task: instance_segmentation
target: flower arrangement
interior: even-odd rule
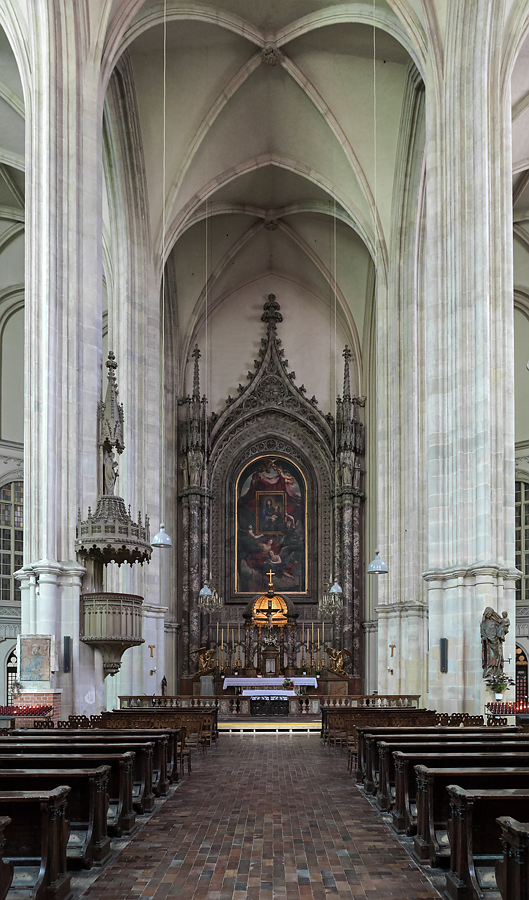
[[[498,675],[491,675],[485,679],[485,683],[496,693],[502,693],[507,690],[509,690],[511,686],[515,685],[515,680],[510,676],[503,672]]]
[[[293,689],[294,687],[294,683],[290,678],[286,677],[285,678],[281,686],[285,689]]]

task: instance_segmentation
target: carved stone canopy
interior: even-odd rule
[[[79,513],[76,535],[76,547],[78,555],[85,561],[88,557],[105,565],[115,561],[119,566],[124,563],[130,564],[147,562],[151,559],[152,549],[150,542],[149,521],[147,516],[143,525],[140,512],[138,516],[138,522],[134,522],[126,508],[122,497],[104,496],[98,499],[96,510],[93,516],[89,506],[87,519],[82,521]]]
[[[98,403],[98,429],[99,479],[100,490],[95,513],[88,507],[88,518],[82,522],[79,509],[76,533],[76,550],[82,561],[91,560],[97,565],[100,579],[102,575],[102,566],[114,561],[119,565],[149,562],[152,552],[150,543],[149,522],[147,515],[143,525],[140,512],[135,523],[126,508],[123,498],[114,495],[114,487],[117,476],[117,463],[114,458],[114,450],[120,455],[124,449],[124,420],[123,405],[118,402],[118,387],[116,377],[117,364],[113,352],[109,351],[107,363],[108,376],[105,400]]]

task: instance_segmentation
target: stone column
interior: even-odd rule
[[[463,710],[481,714],[480,695],[482,682],[479,625],[486,605],[515,617],[514,568],[514,456],[511,135],[511,114],[508,81],[502,77],[504,22],[507,4],[467,0],[447,5],[446,34],[450,37],[443,49],[443,69],[429,70],[426,77],[426,234],[423,254],[428,261],[426,300],[426,366],[428,470],[428,569],[425,575],[428,587],[430,622],[430,705],[441,711]],[[436,655],[441,636],[449,640],[449,672],[440,673]],[[514,663],[505,670],[514,675]]]
[[[181,674],[187,676],[189,669],[189,625],[190,603],[189,572],[189,504],[187,495],[182,495],[182,502],[182,610],[181,633],[181,647],[182,663]]]
[[[189,604],[189,674],[194,674],[198,665],[198,650],[200,646],[200,610],[198,606],[198,595],[201,588],[200,580],[201,572],[201,504],[202,499],[200,493],[190,491],[188,496],[189,508],[189,536],[188,540],[189,558],[188,592]]]
[[[70,634],[79,651],[79,615],[80,578],[69,576],[75,564],[75,535],[77,510],[81,503],[92,505],[96,495],[96,433],[101,357],[101,186],[102,154],[98,51],[90,37],[101,33],[96,21],[91,32],[85,32],[86,17],[99,17],[88,0],[59,4],[51,0],[35,0],[26,23],[30,86],[26,94],[27,161],[26,178],[26,266],[25,301],[26,345],[25,362],[24,575],[43,574],[42,592],[24,591],[23,623],[31,619],[35,633],[53,633],[60,649],[63,635]],[[76,679],[72,673],[55,673],[52,687],[62,688],[66,706],[60,714],[94,712],[85,704],[86,683]],[[87,663],[96,694],[102,686],[102,675],[91,650]],[[55,573],[50,581],[47,572]]]

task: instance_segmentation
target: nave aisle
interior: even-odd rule
[[[185,900],[324,900],[331,896],[377,900],[433,900],[440,896],[426,879],[346,772],[346,759],[323,748],[317,735],[222,734],[217,749],[193,759],[193,771],[171,794],[131,842],[81,896],[91,900],[124,900],[139,897],[155,900],[176,897]]]

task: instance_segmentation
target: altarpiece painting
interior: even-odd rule
[[[268,582],[268,572],[272,571],[274,576],[274,586],[282,592],[306,592],[306,482],[301,470],[290,460],[285,457],[259,456],[244,467],[237,481],[236,526],[237,539],[236,546],[236,593],[248,593],[264,589]]]

